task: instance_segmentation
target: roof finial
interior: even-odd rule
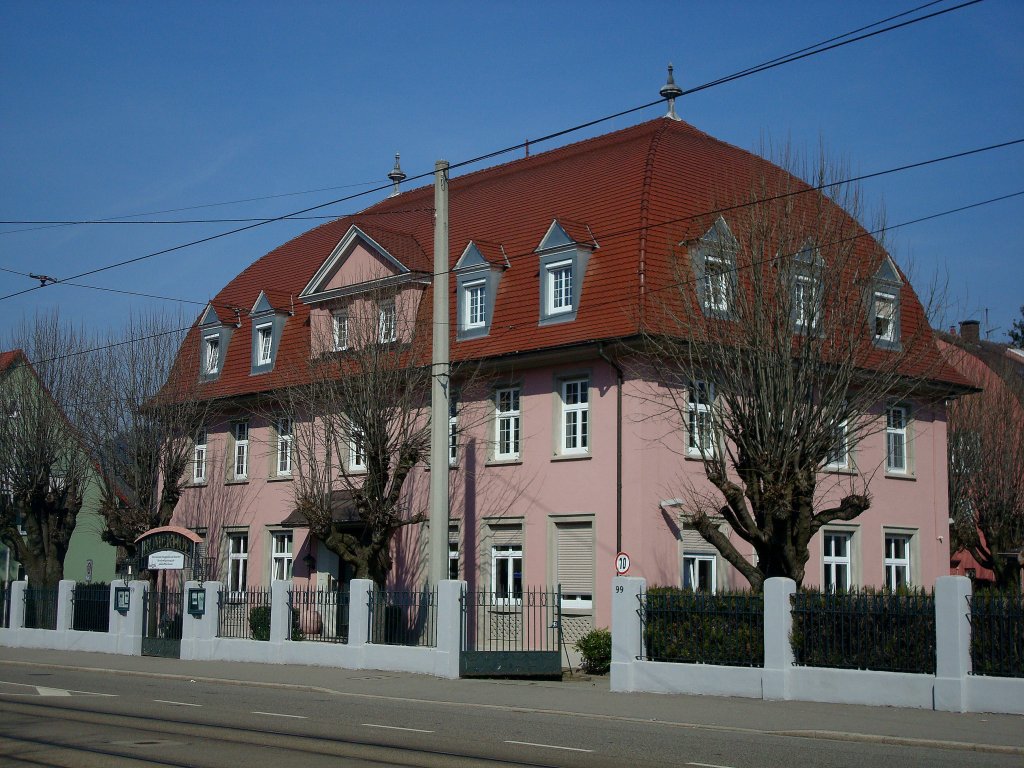
[[[401,170],[399,161],[400,157],[399,153],[396,153],[394,167],[388,175],[388,177],[393,183],[393,189],[389,197],[393,197],[399,194],[399,184],[406,178],[406,174]]]
[[[683,95],[683,92],[675,82],[673,75],[673,65],[669,62],[668,69],[668,78],[666,83],[659,91],[660,95],[668,101],[668,110],[665,117],[675,120],[680,120],[675,110],[675,99]]]

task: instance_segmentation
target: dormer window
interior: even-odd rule
[[[220,364],[220,337],[218,333],[217,335],[204,336],[204,363],[203,372],[207,375],[214,375],[219,372]]]
[[[580,304],[581,291],[589,258],[597,246],[589,227],[554,220],[538,248],[540,284],[540,325],[575,320]]]
[[[378,308],[378,342],[382,344],[396,341],[397,337],[396,310],[395,299],[387,299],[380,302]]]
[[[332,314],[332,342],[334,351],[343,351],[348,349],[349,345],[349,318],[347,312],[336,312]]]
[[[816,246],[810,240],[794,257],[792,283],[792,316],[796,330],[803,333],[812,333],[818,331],[821,321],[823,288],[821,282],[823,262]]]
[[[500,246],[480,245],[470,242],[456,264],[453,271],[456,277],[456,299],[457,339],[465,340],[488,335],[494,310],[495,299],[505,263]]]
[[[268,365],[272,362],[272,338],[273,340],[272,327],[270,323],[256,328],[258,356],[257,357],[257,366]]]
[[[896,317],[896,295],[880,291],[876,291],[874,295],[874,337],[877,342],[892,343],[897,340]]]
[[[200,380],[211,381],[217,379],[222,370],[227,356],[229,343],[235,327],[234,323],[223,323],[212,304],[208,304],[198,323],[200,331],[198,355]]]
[[[465,294],[463,305],[465,314],[464,325],[466,329],[483,328],[486,324],[486,282],[481,279],[465,285],[463,290]]]
[[[739,249],[738,242],[731,232],[723,217],[719,216],[713,225],[697,242],[690,250],[690,254],[695,277],[696,288],[703,314],[712,317],[728,317],[732,313],[737,289],[736,266],[736,259]]]
[[[874,286],[872,292],[869,322],[874,344],[879,347],[894,349],[900,346],[900,318],[899,293],[902,281],[892,261],[886,256],[874,279]]]
[[[284,296],[280,298],[276,307],[265,291],[261,292],[250,313],[253,326],[251,352],[251,375],[272,372],[286,322],[290,312],[284,308]]]

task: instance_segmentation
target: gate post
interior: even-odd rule
[[[144,599],[149,590],[149,581],[134,580],[127,585],[130,591],[129,610],[123,614],[116,610],[113,603],[115,589],[111,588],[110,631],[116,635],[116,653],[125,655],[142,656],[142,640],[145,623],[145,614]]]
[[[764,582],[763,636],[764,648],[764,666],[762,674],[762,697],[766,700],[784,700],[789,698],[789,673],[794,663],[794,657],[791,640],[792,626],[792,610],[791,597],[796,591],[795,580],[783,577],[771,577]]]
[[[288,592],[292,584],[291,580],[272,580],[271,585],[271,607],[270,642],[280,644],[291,639],[292,615]]]
[[[369,602],[370,596],[375,587],[374,581],[366,579],[353,579],[350,584],[349,638],[348,647],[361,647],[367,644],[370,638],[370,613]]]
[[[10,601],[9,628],[12,630],[20,630],[24,628],[26,611],[25,592],[28,586],[27,581],[16,581],[11,582]]]
[[[58,633],[64,633],[72,629],[73,625],[74,611],[73,595],[76,583],[74,580],[63,580],[59,580],[56,613],[56,623],[55,628]],[[67,642],[67,635],[58,634],[58,642]]]
[[[462,613],[461,598],[466,586],[466,581],[443,580],[438,585],[437,626],[436,649],[438,659],[435,668],[435,674],[440,677],[455,679],[459,677],[462,629]]]
[[[646,579],[634,577],[614,577],[612,585],[612,658],[610,673],[610,686],[612,691],[627,692],[634,689],[634,671],[636,662],[643,656],[643,641],[641,620],[638,612],[640,608],[640,595],[646,591]]]
[[[219,617],[218,596],[221,584],[217,581],[200,583],[195,581],[186,581],[184,587],[184,596],[186,607],[184,614],[180,652],[180,658],[184,660],[207,659],[211,657],[211,649],[217,635]],[[205,596],[204,614],[197,616],[188,611],[188,597],[191,589],[202,589]]]
[[[972,584],[966,576],[941,576],[935,582],[936,658],[936,676],[933,695],[934,709],[942,711],[967,712],[966,679],[972,671],[971,646],[971,628],[969,615]]]

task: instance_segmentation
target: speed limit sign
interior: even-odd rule
[[[616,555],[615,566],[617,575],[621,576],[626,574],[630,567],[630,557],[624,552],[620,552]]]

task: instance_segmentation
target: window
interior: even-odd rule
[[[719,216],[710,228],[690,250],[695,278],[696,291],[704,314],[710,316],[727,317],[733,308],[733,299],[737,291],[736,258],[739,251],[739,243],[733,235],[723,217]]]
[[[712,456],[714,452],[714,434],[711,404],[713,397],[713,386],[707,382],[695,381],[690,384],[688,399],[688,438],[687,451],[689,455],[705,458]]]
[[[827,457],[826,467],[833,470],[846,469],[850,466],[850,461],[848,437],[848,422],[845,420],[836,425],[834,432],[834,441],[833,446]]]
[[[508,388],[496,391],[496,444],[495,459],[518,459],[520,455],[520,388]]]
[[[332,338],[334,351],[343,351],[348,349],[349,343],[349,320],[347,312],[340,312],[332,315]]]
[[[449,457],[449,465],[452,466],[456,465],[458,461],[458,429],[457,416],[458,402],[455,393],[451,391],[449,401],[449,415],[448,430],[449,442],[448,447]]]
[[[378,334],[378,339],[379,343],[386,343],[393,342],[397,339],[396,328],[396,308],[394,299],[383,300],[379,305]]]
[[[890,406],[886,411],[886,472],[905,475],[908,471],[907,450],[907,409],[902,406]]]
[[[349,471],[362,472],[366,470],[366,459],[365,434],[363,430],[354,426],[350,427],[349,441]]]
[[[905,534],[887,534],[885,536],[885,551],[884,555],[885,583],[886,587],[892,590],[911,585],[910,543],[911,537]]]
[[[716,573],[716,556],[712,554],[688,554],[683,557],[683,588],[696,592],[701,591],[714,594],[717,588]]]
[[[292,575],[292,569],[293,559],[292,554],[293,536],[292,532],[274,532],[272,536],[272,554],[271,571],[273,580],[289,580]]]
[[[206,481],[206,468],[207,446],[208,435],[206,428],[200,428],[196,434],[194,446],[193,469],[193,483],[202,483]]]
[[[270,364],[272,360],[272,342],[273,336],[271,323],[256,327],[257,337],[257,365],[260,366]]]
[[[898,341],[897,310],[897,298],[895,294],[878,291],[874,293],[874,341],[886,344],[894,344]]]
[[[219,335],[205,337],[204,341],[205,345],[204,360],[204,373],[209,375],[218,373],[220,360],[220,342]]]
[[[548,265],[545,270],[545,276],[546,314],[551,315],[573,312],[573,269],[571,260],[567,260]]]
[[[556,557],[555,570],[556,583],[561,586],[562,609],[577,609],[588,610],[593,608],[594,574],[594,564],[595,558],[592,522],[560,522],[555,524],[556,543],[555,548]]]
[[[703,287],[704,291],[704,309],[710,313],[721,313],[728,312],[730,308],[731,283],[730,264],[725,258],[715,255],[705,255]]]
[[[851,547],[852,535],[848,533],[825,533],[823,539],[823,564],[824,572],[823,587],[827,592],[844,591],[851,587]]]
[[[486,280],[481,280],[464,284],[464,300],[463,304],[465,316],[463,320],[464,328],[470,329],[475,328],[483,328],[486,324]]]
[[[589,382],[587,378],[563,381],[561,386],[562,412],[562,432],[561,453],[566,454],[586,453],[589,449],[589,426],[588,422],[589,410],[588,394]]]
[[[812,331],[817,329],[820,315],[819,300],[820,288],[810,276],[802,274],[797,274],[793,284],[793,308],[795,324],[798,329],[806,331]]]
[[[228,588],[230,592],[237,593],[245,591],[247,584],[248,533],[228,533],[229,557]]]
[[[459,580],[459,546],[457,541],[449,541],[448,548],[448,580]]]
[[[294,426],[291,418],[280,418],[277,423],[277,463],[276,474],[280,476],[288,476],[292,474],[293,451],[293,430]]]
[[[506,601],[521,601],[523,589],[522,573],[523,557],[521,545],[509,544],[500,544],[492,547],[492,575],[493,595],[497,600]]]
[[[234,478],[238,480],[245,480],[248,476],[249,446],[249,423],[245,421],[234,423],[234,438],[235,442],[234,461]]]

